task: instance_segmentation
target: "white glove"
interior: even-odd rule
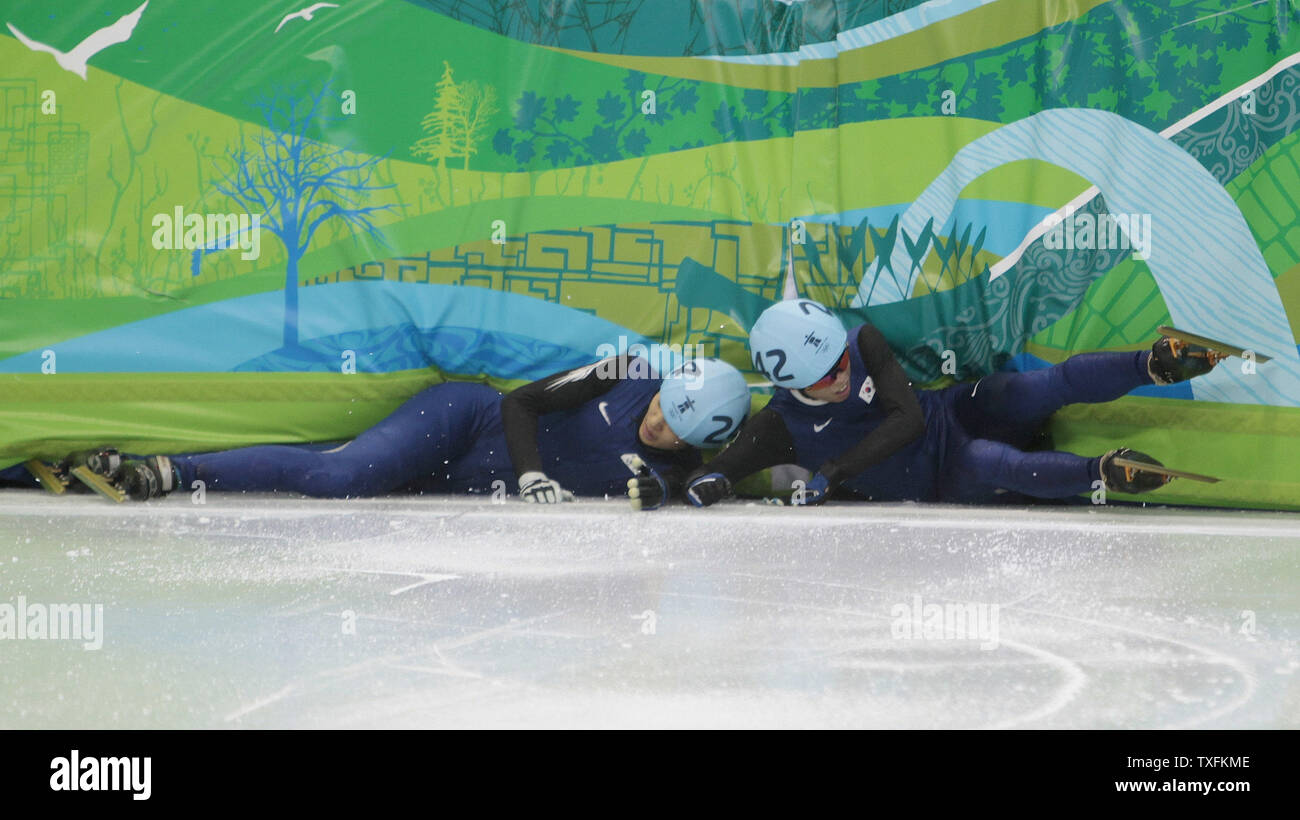
[[[547,477],[542,471],[529,471],[519,476],[519,488],[520,496],[527,502],[549,504],[575,500],[573,493],[563,489],[558,482]]]

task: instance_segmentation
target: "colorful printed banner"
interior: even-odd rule
[[[918,385],[1049,365],[1081,351],[1143,349],[1167,323],[1273,357],[1268,363],[1232,358],[1206,378],[1060,412],[1050,427],[1057,447],[1091,455],[1122,445],[1153,453],[1170,466],[1223,477],[1216,486],[1178,482],[1160,492],[1165,503],[1300,509],[1300,7],[1297,1],[1131,0],[741,0],[737,1],[341,0],[336,3],[181,0],[0,0],[0,433],[0,466],[107,443],[142,452],[212,449],[261,441],[324,441],[352,437],[426,384],[442,379],[482,380],[503,389],[595,358],[602,345],[691,345],[752,372],[745,346],[749,324],[766,305],[797,292],[833,306],[848,325],[868,319],[881,328]]]

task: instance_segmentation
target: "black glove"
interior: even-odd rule
[[[731,495],[732,489],[730,481],[721,473],[714,472],[698,476],[688,481],[685,494],[687,499],[694,507],[707,507]]]
[[[627,481],[628,495],[633,509],[647,511],[659,508],[668,498],[668,487],[666,481],[637,455],[632,454],[623,456],[624,462],[635,476]]]

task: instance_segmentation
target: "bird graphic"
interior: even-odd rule
[[[87,80],[87,61],[99,52],[110,46],[128,41],[148,4],[147,0],[130,13],[120,18],[114,23],[98,30],[88,36],[68,52],[63,52],[48,45],[30,39],[11,23],[6,24],[15,37],[32,51],[51,53],[60,67],[80,76],[83,80]]]
[[[296,18],[300,18],[306,21],[312,20],[314,12],[322,8],[339,8],[338,4],[320,2],[294,13],[285,16],[276,27],[275,31],[276,33],[290,20]]]

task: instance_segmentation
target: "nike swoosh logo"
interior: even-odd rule
[[[833,419],[828,419],[819,425],[815,424],[813,426],[814,432],[820,433],[826,426],[830,424]]]
[[[607,413],[608,402],[603,401],[598,404],[598,409],[608,426],[612,426],[612,423]]]

